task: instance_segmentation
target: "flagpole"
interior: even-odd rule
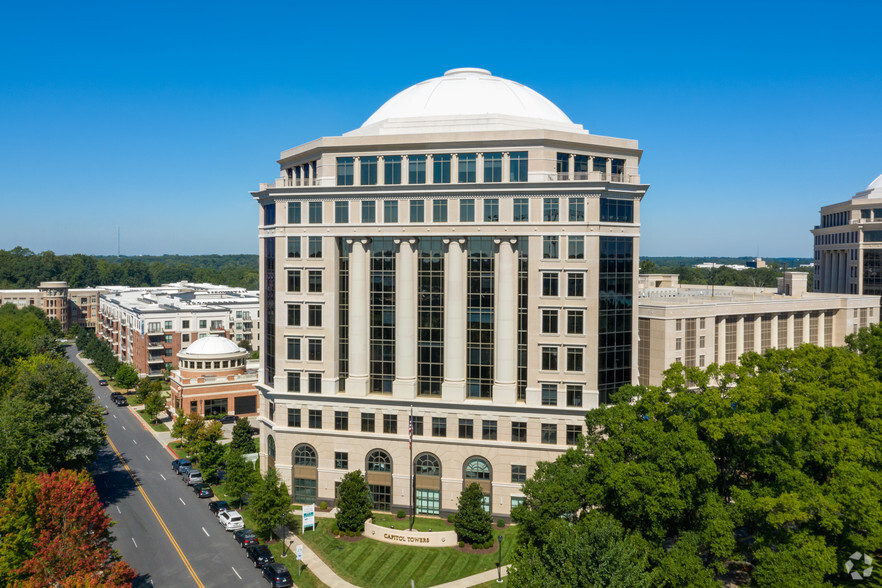
[[[411,506],[411,514],[410,529],[412,532],[414,523],[415,511],[415,486],[416,488],[414,473],[413,454],[413,450],[412,446],[413,442],[413,407],[412,404],[410,408],[409,430],[410,468],[410,474],[411,486],[410,490]]]

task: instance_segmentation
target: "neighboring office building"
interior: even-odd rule
[[[41,282],[38,289],[0,290],[0,305],[10,303],[20,307],[29,306],[35,306],[44,311],[48,318],[54,318],[58,319],[63,330],[67,330],[71,325],[76,324],[95,332],[99,321],[98,317],[99,297],[105,290],[101,288],[69,288],[68,283],[64,281]]]
[[[154,377],[162,376],[165,370],[179,367],[177,354],[199,338],[215,334],[231,338],[236,336],[237,312],[252,317],[248,324],[242,319],[243,328],[238,333],[245,337],[250,336],[254,349],[259,347],[259,328],[257,319],[259,307],[257,294],[240,288],[182,282],[149,288],[108,287],[108,293],[101,296],[100,306],[101,324],[98,334],[110,344],[116,356],[122,361],[131,363],[143,375]]]
[[[377,511],[409,505],[408,417],[413,406],[417,509],[422,513],[451,512],[464,485],[475,481],[483,486],[489,511],[505,516],[521,499],[521,482],[534,473],[536,461],[558,458],[583,431],[585,410],[599,405],[620,385],[636,382],[636,314],[632,312],[639,250],[639,203],[649,186],[640,183],[638,164],[642,153],[636,141],[591,135],[542,96],[517,83],[468,67],[410,87],[388,101],[360,128],[338,137],[325,137],[281,153],[281,178],[252,194],[261,206],[260,249],[264,343],[261,359],[261,465],[277,467],[298,502],[334,501],[335,486],[347,471],[365,470]]]
[[[856,193],[850,200],[822,207],[820,211],[821,223],[813,229],[815,266],[814,271],[814,292],[861,294],[878,296],[882,294],[882,174],[864,190]]]
[[[205,416],[220,414],[235,414],[241,416],[257,415],[258,394],[255,385],[257,381],[257,370],[247,370],[248,352],[229,339],[218,335],[211,335],[197,340],[177,354],[180,368],[171,372],[169,405],[177,415],[195,413]]]
[[[664,371],[677,361],[688,367],[706,367],[712,363],[736,363],[741,354],[750,351],[762,353],[771,348],[794,348],[805,342],[824,347],[844,345],[845,336],[879,321],[880,296],[813,293],[807,292],[807,274],[802,272],[787,272],[779,280],[777,291],[759,288],[695,285],[678,285],[678,275],[641,275],[638,305],[639,322],[638,367],[640,385],[661,385]]]

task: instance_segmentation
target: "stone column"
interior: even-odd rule
[[[611,158],[607,157],[606,159],[605,157],[605,180],[607,181],[611,181]]]
[[[721,365],[725,364],[726,360],[726,337],[727,321],[725,317],[722,317],[716,327],[717,329],[717,335],[716,339],[718,343],[718,348],[716,351],[718,359],[717,362]]]
[[[566,180],[573,180],[575,177],[574,163],[575,159],[575,154],[568,154],[568,167]]]
[[[517,282],[516,239],[495,240],[499,252],[496,276],[495,335],[495,379],[493,389],[493,404],[510,405],[516,403],[517,365],[517,315],[518,309],[517,302],[518,286]]]
[[[816,343],[819,347],[823,347],[825,344],[825,317],[826,313],[822,310],[817,317],[818,324],[817,335],[818,339],[817,342],[811,342]]]
[[[838,292],[839,259],[838,253],[832,252],[828,254],[831,260],[831,270],[829,273],[829,278],[824,279],[830,284],[826,292]]]
[[[444,241],[448,246],[447,260],[445,270],[445,299],[444,360],[445,369],[442,387],[442,400],[462,402],[466,395],[466,298],[467,294],[466,271],[466,253],[462,250],[466,239],[445,239]]]
[[[827,250],[822,253],[823,257],[823,284],[824,292],[830,292],[830,286],[831,288],[830,280],[832,272],[832,262],[830,254]]]
[[[740,357],[744,352],[744,315],[737,317],[736,330],[736,363],[738,363]]]
[[[451,183],[455,184],[458,183],[458,154],[454,153],[451,156]]]
[[[409,184],[409,159],[408,155],[401,155],[401,184],[405,185]]]
[[[510,152],[502,152],[502,181],[506,182],[510,181]]]
[[[795,319],[793,313],[788,313],[787,318],[787,336],[786,345],[788,349],[794,348],[795,344],[794,337]]]
[[[427,154],[426,159],[426,184],[430,184],[434,183],[434,175],[433,154]]]
[[[385,185],[385,164],[383,155],[379,155],[377,158],[377,185]]]
[[[417,385],[417,281],[415,275],[415,263],[414,246],[416,239],[394,240],[399,246],[396,277],[396,377],[393,383],[393,397],[401,399],[412,399],[416,397]]]
[[[353,185],[361,185],[361,181],[360,156],[355,156],[353,159]]]
[[[838,253],[839,259],[839,287],[837,292],[842,293],[848,293],[848,289],[847,285],[848,281],[847,273],[848,269],[847,251],[842,251]]]
[[[484,183],[484,153],[476,153],[476,183]]]
[[[369,278],[369,239],[351,239],[349,283],[349,376],[346,382],[346,394],[356,396],[364,396],[368,394],[369,372]]]
[[[778,341],[779,318],[777,313],[772,315],[771,319],[770,336],[770,347],[775,348],[779,348]]]
[[[754,335],[753,348],[757,353],[761,353],[762,332],[762,328],[764,319],[763,315],[754,315]]]

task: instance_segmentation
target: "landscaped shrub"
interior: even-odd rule
[[[484,510],[484,493],[480,485],[472,483],[463,490],[458,501],[458,509],[455,521],[455,530],[459,539],[473,543],[482,543],[492,539],[492,516]]]
[[[397,518],[402,519],[406,517],[406,513],[403,509],[399,509],[397,512]]]
[[[453,514],[448,515],[447,520],[448,523],[453,524],[455,521],[455,514],[451,513]]]
[[[465,542],[463,541],[459,541],[458,544],[459,547],[462,548],[465,546]]]
[[[504,528],[506,524],[505,520],[501,518],[497,520],[497,524],[498,528]]]
[[[334,524],[334,526],[332,528],[332,532],[335,536],[339,536],[340,535],[340,531],[336,524]]]
[[[337,503],[336,523],[340,530],[361,532],[364,528],[364,522],[372,516],[371,510],[372,502],[370,490],[361,472],[357,470],[345,475],[339,487],[339,497]]]
[[[320,510],[327,510],[327,503],[324,501],[322,501],[319,506]]]

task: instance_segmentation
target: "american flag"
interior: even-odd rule
[[[409,438],[409,448],[412,448],[413,430],[413,421],[411,416],[409,419],[409,428],[408,432]]]

